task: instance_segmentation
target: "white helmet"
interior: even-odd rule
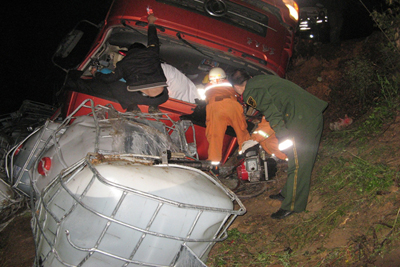
[[[224,70],[222,68],[216,67],[217,68],[212,68],[209,73],[209,79],[210,81],[214,81],[220,79],[224,79],[226,78],[226,74]]]

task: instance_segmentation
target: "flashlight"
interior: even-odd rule
[[[147,13],[148,15],[153,14],[153,11],[151,7],[149,5],[147,8]]]

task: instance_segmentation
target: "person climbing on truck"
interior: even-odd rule
[[[156,18],[153,14],[149,14],[147,18],[148,22],[148,42],[147,47],[141,43],[135,43],[130,46],[125,57],[121,61],[117,62],[116,67],[111,73],[107,74],[99,73],[95,67],[92,68],[91,72],[95,80],[101,81],[109,84],[113,83],[110,89],[113,95],[127,112],[141,112],[137,105],[149,105],[149,113],[159,112],[158,106],[168,100],[168,91],[166,87],[166,78],[162,69],[159,55],[160,45],[155,24]],[[126,84],[115,83],[122,78],[126,80]]]

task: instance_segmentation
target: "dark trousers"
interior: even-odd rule
[[[323,127],[323,118],[321,113],[312,121],[298,129],[289,129],[292,136],[292,140],[294,144],[292,148],[285,151],[288,157],[288,175],[286,183],[280,193],[286,198],[282,201],[281,209],[299,212],[305,211],[307,205],[310,186],[311,175],[318,150]]]
[[[129,106],[140,105],[157,106],[167,101],[169,97],[167,88],[164,88],[163,92],[159,95],[155,97],[151,97],[144,95],[141,91],[135,92],[131,92],[127,91],[127,86],[125,82],[117,81],[118,82],[106,83],[95,79],[91,80],[84,80],[79,78],[77,79],[69,79],[66,84],[66,89],[84,93],[100,97],[112,98],[116,100],[121,105],[123,109],[127,109]]]
[[[151,97],[144,95],[141,91],[135,92],[131,92],[127,91],[127,87],[126,83],[118,81],[113,83],[109,84],[111,92],[115,99],[117,99],[121,106],[125,109],[132,105],[148,105],[157,106],[167,101],[169,97],[167,88],[165,87],[162,93],[155,97]]]

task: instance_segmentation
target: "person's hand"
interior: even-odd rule
[[[153,14],[149,14],[151,15],[148,15],[147,19],[148,19],[149,24],[154,24],[154,23],[157,19]]]
[[[258,144],[258,142],[253,140],[248,140],[244,142],[243,141],[241,152],[240,150],[240,154],[242,154],[248,149]]]

